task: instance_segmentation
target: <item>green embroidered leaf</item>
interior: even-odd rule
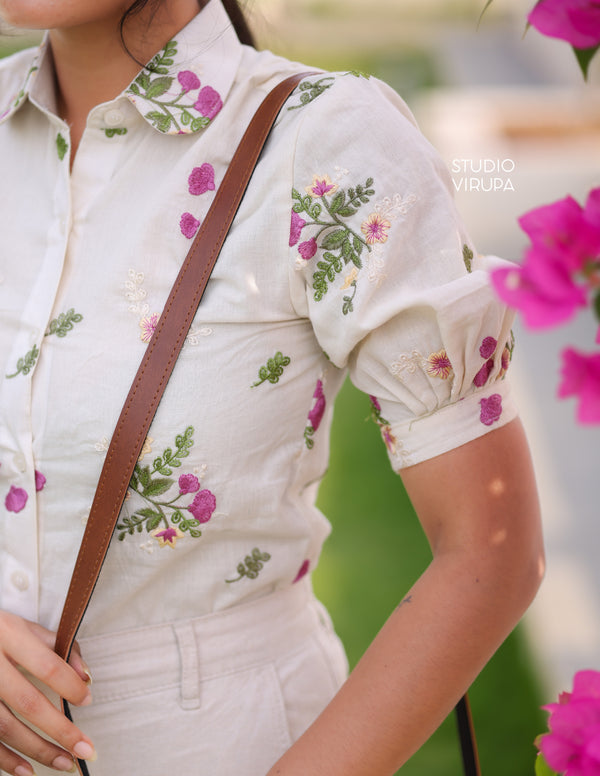
[[[472,261],[474,256],[473,251],[469,248],[467,244],[464,244],[462,249],[463,255],[463,260],[465,264],[468,273],[472,273]]]
[[[173,484],[174,480],[167,478],[155,478],[144,488],[143,495],[147,497],[153,497],[164,494]]]
[[[312,449],[314,446],[314,439],[311,439],[315,432],[313,427],[310,425],[305,428],[304,435],[306,445],[308,449]]]
[[[151,81],[149,74],[144,70],[142,70],[135,80],[135,84],[139,85],[139,87],[145,91],[150,87]],[[139,90],[136,89],[136,93],[139,94]]]
[[[125,128],[106,128],[104,131],[107,138],[111,138],[117,135],[125,135],[129,131]]]
[[[257,382],[253,383],[251,387],[255,387],[266,381],[268,381],[273,384],[277,383],[283,372],[285,367],[289,365],[291,360],[288,356],[284,356],[280,351],[277,351],[274,357],[267,360],[266,366],[261,366],[258,373],[259,379]]]
[[[210,124],[210,119],[206,117],[198,117],[194,118],[191,124],[191,128],[193,132],[196,132],[203,128],[204,128]]]
[[[347,264],[351,257],[353,252],[351,243],[349,239],[345,239],[342,245],[342,254],[344,258],[345,263]]]
[[[338,210],[338,215],[344,218],[350,217],[356,214],[357,210],[349,205],[346,205]]]
[[[353,238],[353,249],[359,257],[362,252],[363,248],[363,244],[359,238],[355,235]]]
[[[169,76],[160,76],[152,80],[147,88],[144,97],[149,100],[153,100],[167,92],[170,88],[173,82],[173,78]]]
[[[64,158],[68,149],[68,144],[62,134],[58,132],[56,139],[56,144],[58,156],[61,162]]]
[[[153,509],[149,508],[141,508],[136,511],[135,515],[139,515],[145,519],[158,517],[159,519],[162,517],[161,513]]]
[[[146,528],[147,532],[154,530],[159,527],[162,519],[160,515],[155,515],[154,517],[147,520],[146,524]]]
[[[62,313],[55,319],[50,322],[48,328],[45,333],[45,336],[55,335],[61,338],[65,337],[69,331],[73,329],[75,323],[80,322],[84,317],[80,314],[75,312],[74,308],[70,308],[66,313]]]
[[[173,121],[173,117],[169,115],[164,114],[158,111],[151,111],[145,114],[145,118],[149,119],[155,126],[158,130],[164,133],[168,132],[170,126]]]
[[[343,190],[339,190],[332,200],[329,207],[330,213],[336,213],[342,208],[345,203],[345,194]]]
[[[359,256],[353,252],[352,252],[350,256],[350,259],[356,268],[361,269],[362,267],[362,262]]]
[[[351,287],[353,287],[352,295],[343,297],[343,302],[342,309],[343,315],[346,315],[354,310],[353,305],[353,300],[356,293],[357,288],[357,284],[355,280],[351,282]]]
[[[256,579],[264,566],[264,563],[268,562],[271,558],[271,554],[261,552],[259,548],[253,548],[251,555],[245,556],[244,561],[238,564],[236,569],[238,574],[237,578],[225,580],[226,583],[233,583],[239,581],[245,576],[251,579]]]
[[[330,233],[323,239],[321,247],[331,250],[339,249],[347,239],[348,230],[340,229]]]
[[[28,375],[35,365],[39,352],[37,345],[34,345],[32,349],[23,357],[18,359],[15,373],[8,375],[4,375],[9,379],[14,378],[19,374]]]
[[[137,490],[139,482],[136,474],[135,471],[132,474],[130,481],[130,487],[134,489],[135,490]]]
[[[192,117],[190,113],[188,111],[184,110],[183,110],[181,114],[181,121],[183,125],[188,125],[192,121]]]
[[[138,87],[135,83],[131,83],[127,91],[139,96],[140,95],[140,91]]]
[[[190,535],[195,538],[201,537],[202,533],[199,529],[190,529]]]
[[[141,467],[138,465],[136,465],[135,470],[138,474],[139,482],[142,486],[143,489],[147,488],[151,482],[151,477],[150,472],[148,466]]]

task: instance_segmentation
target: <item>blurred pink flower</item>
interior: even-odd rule
[[[567,776],[599,776],[600,772],[600,671],[579,671],[574,678],[573,693],[562,693],[558,702],[543,707],[550,712],[549,727],[550,732],[539,739],[539,747],[548,765],[554,770]]]
[[[11,485],[8,493],[5,499],[5,506],[6,510],[14,513],[18,513],[23,510],[26,505],[28,498],[28,494],[24,489]]]
[[[189,493],[194,493],[198,491],[200,486],[199,480],[195,475],[191,474],[181,474],[178,481],[180,493],[181,495]]]
[[[600,353],[590,355],[579,352],[572,348],[567,348],[562,353],[562,381],[558,390],[559,397],[578,396],[579,400],[577,411],[577,420],[583,424],[595,424],[600,423]]]
[[[297,213],[292,209],[291,214],[291,224],[290,231],[289,246],[292,247],[297,244],[300,238],[302,228],[306,225],[306,221]]]
[[[529,23],[545,35],[568,41],[573,47],[581,49],[592,48],[600,43],[600,7],[597,0],[539,0],[528,16]]]
[[[317,382],[313,396],[316,400],[315,404],[308,414],[308,418],[314,431],[317,431],[323,417],[326,405],[326,401],[323,390],[323,384],[320,378]]]
[[[200,80],[197,75],[193,72],[188,70],[184,70],[179,72],[177,76],[179,82],[185,92],[191,91],[199,88],[201,84]]]
[[[482,358],[488,359],[493,355],[496,349],[497,345],[497,341],[493,336],[489,336],[484,338],[480,347],[479,352]]]
[[[208,522],[216,508],[216,499],[214,495],[210,490],[205,489],[198,492],[191,503],[187,508],[193,515],[196,520],[200,523]]]
[[[298,250],[302,258],[307,261],[314,257],[317,251],[317,243],[314,237],[309,240],[304,242],[303,242],[298,246]]]
[[[500,418],[502,411],[502,398],[500,394],[493,394],[486,398],[482,398],[480,401],[480,420],[485,426],[490,426]]]
[[[46,477],[39,471],[35,469],[34,477],[35,475],[35,488],[37,492],[42,491],[46,483]]]
[[[216,90],[209,86],[205,86],[200,91],[194,106],[197,111],[203,116],[211,120],[218,114],[222,107],[223,103],[220,96]]]

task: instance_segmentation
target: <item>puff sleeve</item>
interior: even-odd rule
[[[512,420],[517,413],[505,377],[512,352],[511,314],[490,290],[488,270],[502,260],[475,255],[454,207],[450,177],[439,157],[417,128],[409,109],[392,89],[377,80],[346,74],[337,76],[326,93],[304,108],[295,152],[290,233],[290,269],[292,300],[297,313],[310,318],[318,343],[335,366],[348,369],[353,383],[371,397],[374,418],[380,427],[393,468],[398,469],[444,453]]]

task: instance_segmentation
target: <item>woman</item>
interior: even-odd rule
[[[102,461],[123,400],[179,268],[248,121],[265,94],[286,75],[306,69],[239,43],[221,0],[171,0],[129,3],[103,0],[94,3],[0,0],[0,16],[11,25],[51,30],[41,50],[17,54],[0,65],[2,222],[0,479],[3,504],[0,645],[0,769],[21,776],[71,770],[74,756],[88,760],[94,775],[190,771],[201,774],[376,776],[394,773],[436,728],[528,606],[541,580],[542,554],[537,502],[527,447],[504,377],[511,354],[510,316],[487,288],[485,259],[474,256],[453,208],[446,174],[400,99],[383,84],[353,73],[307,77],[282,110],[230,232],[138,462],[106,562],[79,635],[80,650],[66,666],[52,651],[55,631]],[[332,404],[346,372],[370,396],[394,468],[399,470],[433,549],[434,560],[389,619],[347,682],[342,651],[323,610],[311,596],[309,578],[329,527],[312,503],[327,462],[327,434]],[[58,692],[75,706],[71,723],[45,699]],[[230,1],[227,7],[245,41],[248,33]]]

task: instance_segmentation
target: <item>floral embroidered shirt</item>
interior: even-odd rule
[[[395,470],[440,454],[506,423],[516,415],[504,377],[512,350],[511,317],[490,291],[486,270],[494,261],[475,254],[455,212],[448,175],[401,100],[387,85],[354,73],[307,76],[282,109],[221,254],[137,464],[104,567],[80,634],[87,635],[216,611],[294,583],[314,567],[330,526],[314,505],[315,492],[327,466],[329,426],[334,398],[347,373],[367,397]],[[247,122],[266,93],[285,76],[307,68],[239,44],[219,0],[213,0],[163,49],[118,98],[92,109],[71,172],[69,127],[56,115],[51,57],[45,44],[0,62],[0,276],[0,606],[55,629],[111,433],[123,402],[183,258],[210,205]]]

